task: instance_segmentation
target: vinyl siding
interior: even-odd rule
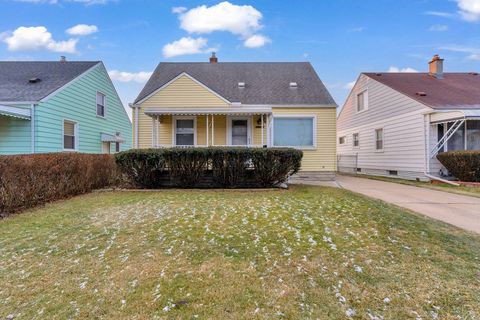
[[[19,154],[26,154],[31,153],[31,121],[10,117],[0,115],[0,154],[6,155]],[[22,107],[29,108],[29,106],[14,106],[17,107]]]
[[[336,108],[293,108],[273,108],[273,115],[315,115],[317,120],[316,127],[316,150],[303,150],[304,154],[301,171],[310,172],[331,172],[336,171]]]
[[[369,171],[375,174],[385,173],[389,170],[399,171],[399,176],[403,171],[406,178],[422,177],[425,169],[426,138],[425,121],[424,113],[433,110],[412,99],[372,79],[362,75],[347,99],[338,119],[337,129],[337,147],[339,155],[358,155],[357,167],[362,169],[362,172]],[[360,113],[356,113],[356,95],[364,90],[368,90],[368,110]],[[383,151],[375,151],[375,129],[383,128],[384,138],[384,146]],[[353,147],[353,133],[359,133],[360,147]],[[346,143],[341,145],[338,142],[339,137],[346,137]]]
[[[171,108],[180,107],[228,107],[228,103],[209,90],[186,75],[181,76],[143,102],[141,107],[173,107]]]
[[[63,151],[63,123],[64,119],[78,122],[78,151],[88,153],[102,153],[101,132],[113,135],[119,131],[126,141],[121,146],[122,151],[131,148],[131,134],[132,126],[124,108],[117,95],[115,90],[103,65],[99,64],[76,80],[54,96],[36,106],[36,152],[41,153]],[[105,118],[96,116],[96,95],[97,91],[106,95],[106,105]],[[114,152],[114,143],[110,148]]]

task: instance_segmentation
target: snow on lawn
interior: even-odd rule
[[[15,319],[74,318],[200,318],[333,318],[389,319],[396,318],[441,319],[450,317],[469,318],[480,317],[479,274],[480,238],[447,226],[341,190],[313,187],[295,187],[287,191],[208,191],[174,190],[154,192],[126,192],[96,193],[53,204],[0,222],[0,320],[12,315]]]

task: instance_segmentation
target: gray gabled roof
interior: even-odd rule
[[[60,88],[100,62],[98,61],[69,61],[65,62],[55,61],[0,61],[0,101],[5,102],[38,101],[44,98],[56,90]],[[38,78],[40,81],[33,83],[28,82],[33,78]]]
[[[337,105],[309,62],[295,62],[279,63],[275,62],[259,63],[227,63],[160,63],[147,83],[135,101],[137,103],[144,99],[182,73],[186,73],[224,98],[231,102],[239,102],[243,104],[276,105]],[[297,82],[298,86],[296,89],[290,88],[290,82]],[[245,82],[245,88],[239,88],[238,82]]]

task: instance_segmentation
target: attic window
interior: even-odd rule
[[[241,88],[245,88],[245,82],[238,82],[238,87]]]
[[[289,88],[297,88],[298,86],[297,82],[290,82],[289,86],[291,87]]]
[[[41,79],[37,77],[34,77],[29,79],[29,83],[37,83],[41,81]]]
[[[427,96],[426,92],[417,92],[416,94],[417,96],[421,96],[422,97]]]

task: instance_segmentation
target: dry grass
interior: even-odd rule
[[[316,187],[296,186],[288,191],[227,192],[211,191],[111,192],[90,194],[54,204],[0,221],[0,320],[12,314],[15,319],[239,319],[335,319],[351,317],[361,319],[474,319],[480,317],[480,237],[343,190]]]

